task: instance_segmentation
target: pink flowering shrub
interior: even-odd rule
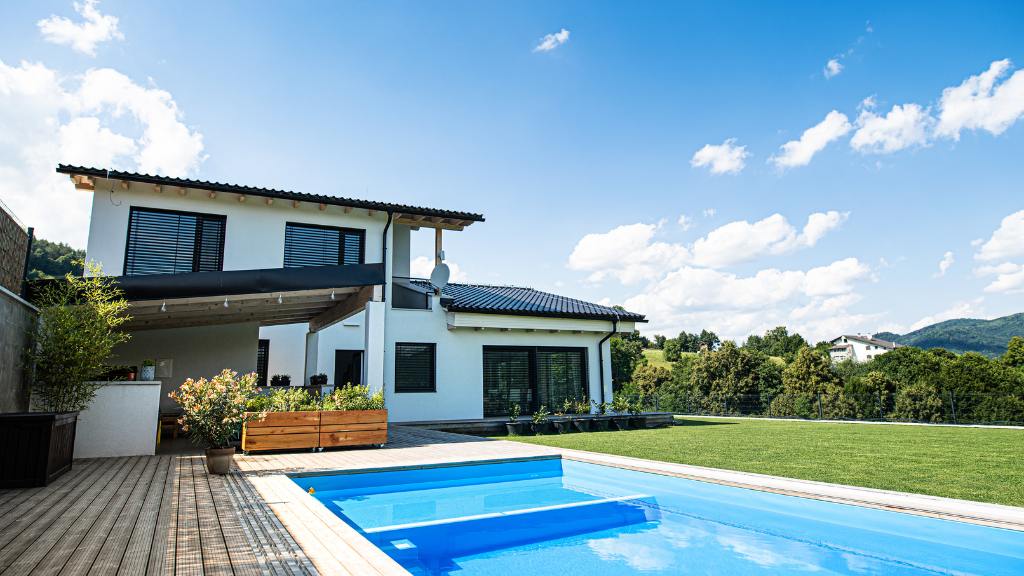
[[[226,369],[218,375],[208,380],[204,378],[196,380],[188,379],[176,390],[169,393],[169,397],[176,401],[183,409],[183,414],[179,421],[183,429],[198,443],[204,444],[210,448],[230,448],[230,439],[239,426],[256,415],[246,416],[246,405],[248,400],[256,394],[258,377],[255,372],[239,376],[236,372]]]

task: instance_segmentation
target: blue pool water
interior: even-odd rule
[[[1024,575],[1024,533],[1020,532],[755,491],[567,460],[548,459],[491,464],[292,478],[304,489],[314,488],[314,497],[415,575],[531,575],[590,576],[645,574],[763,574]]]

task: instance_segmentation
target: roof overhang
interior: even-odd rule
[[[77,189],[91,191],[96,189],[97,184],[119,186],[123,189],[128,189],[133,184],[149,186],[155,193],[166,193],[175,190],[180,194],[187,194],[189,189],[206,191],[209,198],[215,198],[219,193],[235,194],[241,202],[248,196],[263,197],[270,206],[276,198],[290,203],[294,209],[305,203],[314,204],[322,211],[328,206],[338,206],[347,214],[356,209],[366,210],[371,216],[377,213],[392,213],[395,223],[416,227],[438,228],[452,230],[461,230],[475,222],[484,222],[484,216],[475,213],[415,206],[274,189],[168,177],[94,168],[65,165],[58,165],[56,171],[69,176]]]

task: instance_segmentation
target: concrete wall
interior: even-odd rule
[[[74,452],[74,458],[113,457],[155,454],[161,392],[161,381],[145,382],[132,382],[109,382],[99,389],[93,401],[85,411],[80,412],[77,425]]]
[[[4,288],[0,286],[0,412],[16,412],[27,411],[29,395],[28,383],[23,366],[23,354],[28,344],[28,334],[36,319],[37,309]]]
[[[159,361],[156,377],[162,384],[160,394],[160,412],[179,412],[177,404],[166,395],[189,378],[212,377],[227,367],[242,374],[255,371],[256,367],[259,328],[257,323],[227,325],[140,331],[132,334],[132,339],[115,350],[115,363],[139,366],[144,359],[153,359]]]
[[[219,193],[212,200],[206,191],[192,189],[183,197],[174,188],[166,188],[158,194],[152,185],[132,183],[126,191],[108,181],[100,179],[95,190],[87,249],[87,257],[100,263],[107,275],[122,275],[124,263],[129,213],[132,206],[226,215],[224,257],[224,270],[279,268],[283,265],[285,224],[291,222],[365,229],[365,262],[381,262],[382,234],[387,214],[378,211],[371,217],[367,210],[352,209],[348,214],[340,206],[327,206],[320,211],[317,204],[301,203],[296,207],[284,200],[276,200],[268,206],[263,198],[250,196],[240,203],[236,194]]]

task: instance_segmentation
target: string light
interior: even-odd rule
[[[335,300],[335,293],[332,289],[331,295],[330,293],[330,298],[331,300]]]
[[[283,303],[283,296],[279,294],[277,301],[279,305]]]
[[[160,309],[161,312],[165,312],[167,311],[166,302],[164,301],[161,306]]]
[[[223,303],[223,307],[228,308],[229,306],[228,300],[226,297]]]

